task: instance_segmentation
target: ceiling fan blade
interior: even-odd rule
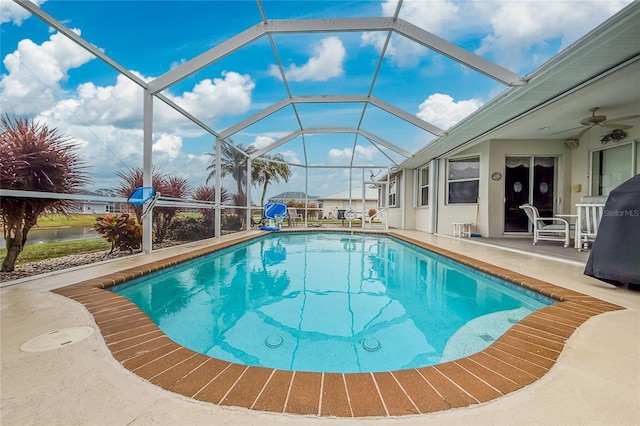
[[[627,130],[633,127],[634,126],[628,125],[624,125],[616,123],[608,122],[603,122],[599,124],[601,127],[619,129],[623,130]]]
[[[587,126],[575,136],[574,135],[573,139],[578,139],[591,129],[591,127],[589,126]]]
[[[564,130],[555,132],[548,135],[549,136],[550,136],[554,135],[571,131],[583,128],[584,126],[578,126],[578,127],[566,129]],[[589,128],[589,126],[585,126],[588,128]]]
[[[628,116],[620,117],[613,119],[606,120],[607,123],[615,122],[619,121],[623,121],[633,119],[640,118],[640,114],[638,115],[632,115]]]

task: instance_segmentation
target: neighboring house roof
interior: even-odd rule
[[[317,200],[319,196],[308,195],[303,192],[285,192],[268,198],[268,201],[272,202],[275,201],[279,201],[300,200],[306,200],[304,199],[313,200]]]
[[[353,188],[351,192],[348,190],[341,191],[333,194],[321,197],[318,197],[318,200],[360,200],[362,199],[362,188]],[[376,189],[367,188],[365,194],[365,200],[378,200],[378,190]]]

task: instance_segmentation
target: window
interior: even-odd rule
[[[632,177],[634,165],[633,162],[633,144],[622,145],[592,152],[592,181],[591,196],[608,196],[610,191],[625,181]]]
[[[479,157],[470,157],[462,159],[452,159],[448,161],[448,204],[471,203],[476,203],[479,191]]]
[[[396,200],[397,186],[397,179],[398,178],[394,177],[390,179],[389,187],[388,200],[388,206],[391,207],[395,207],[397,199]]]
[[[418,199],[418,206],[428,206],[429,188],[429,166],[419,169],[419,184],[418,188],[419,192]]]

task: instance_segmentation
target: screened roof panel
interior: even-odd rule
[[[381,2],[377,1],[305,1],[303,6],[299,4],[294,4],[289,1],[275,0],[262,1],[263,7],[268,19],[321,19],[355,17],[368,17],[377,15],[380,11],[380,6]]]
[[[296,108],[300,117],[302,124],[305,129],[312,128],[356,128],[363,111],[364,103],[353,103],[327,104],[316,103],[312,104],[296,104]]]
[[[42,4],[41,8],[69,27],[81,29],[83,38],[102,49],[111,57],[129,69],[138,71],[148,76],[157,76],[167,71],[177,64],[189,59],[261,21],[261,16],[255,3],[246,1],[234,2],[233,8],[215,6],[217,2],[203,1],[171,1],[155,2],[135,1],[76,1],[66,5],[64,1],[47,1]],[[188,24],[188,32],[184,27]],[[190,36],[185,38],[187,31]]]
[[[238,143],[265,146],[300,129],[299,118],[304,128],[358,127],[364,99],[374,85],[360,129],[390,146],[374,142],[380,149],[369,161],[371,143],[363,135],[347,134],[298,135],[269,153],[285,152],[305,163],[333,165],[337,157],[362,164],[382,158],[389,165],[404,158],[388,147],[395,146],[403,152],[416,152],[435,139],[418,118],[445,131],[467,117],[484,116],[480,124],[452,134],[472,137],[491,123],[496,126],[513,115],[508,108],[489,117],[476,111],[506,89],[505,85],[436,51],[435,46],[487,73],[521,85],[520,76],[530,72],[631,2],[584,1],[578,9],[574,2],[550,1],[540,8],[540,2],[493,1],[489,2],[361,1],[338,2],[224,1],[81,1],[43,1],[42,10],[51,15],[61,33],[51,29],[38,17],[7,10],[2,23],[0,85],[4,111],[47,119],[61,131],[80,139],[87,148],[83,152],[90,167],[100,169],[99,153],[118,152],[116,164],[142,164],[142,117],[140,84],[151,86],[219,135],[281,102],[282,109],[226,136]],[[190,171],[196,166],[185,161],[202,158],[214,148],[215,136],[171,110],[158,98],[154,99],[154,165],[159,169]],[[558,76],[557,86],[550,82],[534,92],[513,103],[523,110],[570,85],[577,72],[599,71],[613,49],[607,48],[601,60],[596,49],[591,65],[583,60],[581,68]],[[123,75],[68,39],[64,30],[77,29],[92,48],[124,69]],[[301,96],[360,96],[358,102],[294,103]],[[236,46],[210,62],[194,66],[194,61],[223,46]],[[631,42],[623,40],[613,46],[623,60]],[[307,26],[316,30],[284,34],[281,30]],[[285,83],[280,77],[272,41],[285,73]],[[194,185],[200,184],[201,172],[193,172]],[[338,23],[354,31],[333,31]],[[392,29],[382,62],[379,56]],[[394,111],[404,114],[405,120],[395,116]],[[399,4],[399,20],[393,20]],[[283,187],[274,186],[272,190],[282,192]]]

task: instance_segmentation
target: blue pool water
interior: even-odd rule
[[[111,288],[137,305],[173,340],[195,351],[232,362],[287,370],[343,373],[387,371],[427,366],[470,355],[485,348],[514,324],[530,313],[555,301],[385,235],[304,232],[270,234]]]

